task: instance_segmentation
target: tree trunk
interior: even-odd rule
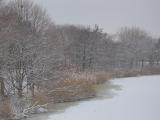
[[[34,82],[31,87],[32,95],[33,98],[35,94],[34,93],[34,85],[35,87]]]
[[[133,67],[133,65],[134,61],[132,59],[130,62],[130,69],[134,68]]]
[[[86,68],[86,58],[85,53],[84,51],[83,59],[82,68],[83,73],[84,72]]]
[[[5,89],[4,80],[2,80],[0,81],[1,87],[1,95],[4,96],[5,96]]]
[[[140,61],[142,62],[141,67],[142,69],[144,66],[144,60]]]
[[[22,89],[18,89],[18,97],[21,98],[23,97],[23,94]]]

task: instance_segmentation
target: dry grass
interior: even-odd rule
[[[160,67],[158,66],[156,67],[144,68],[143,71],[143,73],[147,75],[150,74],[151,75],[155,75],[160,74]]]
[[[96,84],[102,84],[106,82],[108,80],[112,79],[112,75],[109,73],[104,72],[100,72],[95,74],[96,78]]]
[[[48,92],[45,90],[40,90],[42,91],[37,92],[39,91],[36,92],[32,99],[32,104],[38,103],[36,104],[40,105],[43,105],[49,102]]]
[[[116,78],[129,77],[133,77],[145,75],[156,75],[160,74],[160,67],[144,67],[146,68],[132,69],[120,69],[112,71],[112,76]]]
[[[67,75],[62,79],[61,80],[49,81],[45,90],[41,90],[40,92],[36,92],[34,97],[33,98],[33,104],[36,102],[41,105],[51,101],[56,103],[57,102],[63,102],[74,101],[88,98],[95,97],[96,95],[95,87],[97,84],[101,84],[110,79],[111,79],[111,75],[104,72],[92,73],[76,73],[72,72],[74,73],[67,73]]]
[[[104,83],[107,80],[111,79],[111,75],[104,72],[101,72],[97,73],[73,73],[67,76],[64,80],[54,81],[52,81],[54,82],[49,84],[53,86],[50,87],[51,90],[50,95],[51,96],[53,97],[53,101],[56,102],[74,101],[86,98],[90,98],[95,96],[96,94],[95,89],[95,85]]]
[[[9,119],[9,118],[11,114],[11,105],[9,100],[6,100],[0,104],[0,120],[4,120]]]
[[[53,98],[54,103],[55,102],[59,102],[74,101],[86,98],[89,98],[95,96],[94,84],[91,82],[83,79],[79,80],[75,80],[71,79],[69,80],[63,80],[59,81],[53,89],[52,91],[51,89],[50,96],[54,97]]]
[[[124,72],[123,77],[134,77],[139,76],[143,74],[142,71],[143,70],[137,69],[131,69],[133,70],[128,70]]]
[[[75,73],[68,75],[70,76],[64,79],[64,80],[57,81],[56,80],[55,87],[59,86],[57,87],[62,87],[74,85],[90,86],[94,84],[98,84],[106,82],[106,81],[111,79],[112,77],[113,76],[109,73],[105,72],[97,72],[95,73]]]
[[[113,73],[112,77],[113,76],[116,78],[131,77],[135,77],[138,76],[143,75],[143,71],[140,69],[118,69],[120,70],[116,70],[112,71],[112,75]]]

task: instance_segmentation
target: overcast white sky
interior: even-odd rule
[[[111,33],[115,33],[120,27],[127,26],[136,26],[146,30],[148,32],[152,34],[157,37],[160,37],[160,0],[35,0],[39,3],[45,8],[47,9],[48,13],[56,24],[76,24],[89,25],[93,25],[97,24],[102,28],[103,28],[105,32]]]

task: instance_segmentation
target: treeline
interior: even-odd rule
[[[106,71],[121,68],[122,69],[142,68],[148,66],[154,66],[154,64],[158,65],[160,62],[160,39],[156,39],[146,32],[136,27],[129,28],[125,27],[123,28],[113,36],[106,33],[97,25],[93,27],[86,26],[64,25],[55,25],[47,14],[45,10],[30,1],[26,0],[16,0],[6,4],[3,0],[0,3],[0,72],[1,94],[4,96],[16,95],[22,98],[25,92],[29,92],[34,95],[34,86],[40,86],[42,82],[54,80],[61,80],[65,78],[66,73],[75,72],[85,72]]]

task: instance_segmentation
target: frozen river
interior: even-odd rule
[[[102,86],[101,90],[99,90],[99,97],[95,99],[91,100],[78,102],[68,103],[63,103],[56,106],[54,107],[57,107],[56,111],[50,112],[52,113],[43,114],[35,116],[27,120],[160,120],[160,76],[146,76],[144,77],[135,77],[131,78],[117,79],[113,80],[110,84],[106,83],[106,85]]]

